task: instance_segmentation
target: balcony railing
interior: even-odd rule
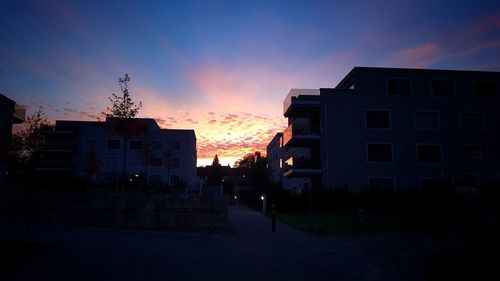
[[[286,97],[283,103],[283,114],[286,116],[289,111],[291,106],[301,106],[310,107],[319,106],[320,103],[319,98],[319,90],[313,89],[291,89],[289,93]]]
[[[283,168],[285,176],[300,175],[304,176],[317,174],[321,174],[321,162],[318,160],[313,160],[308,158],[298,157],[290,157],[284,164]]]
[[[299,124],[293,124],[288,126],[283,133],[283,146],[285,146],[294,139],[298,140],[297,143],[299,145],[303,145],[299,142],[301,141],[305,142],[319,140],[320,138],[320,134],[319,125]]]

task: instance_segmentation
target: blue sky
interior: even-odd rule
[[[287,122],[282,116],[282,100],[291,88],[309,88],[332,87],[354,66],[376,66],[487,70],[500,71],[500,1],[136,1],[16,1],[2,0],[0,6],[0,92],[33,109],[42,106],[50,119],[95,119],[108,104],[106,97],[118,90],[117,79],[125,73],[130,74],[132,96],[144,103],[140,116],[157,118],[162,126],[172,128],[192,128],[196,130],[201,162],[219,152],[222,162],[229,163],[249,152],[263,149],[275,132],[282,130]]]

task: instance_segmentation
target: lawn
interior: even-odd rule
[[[406,223],[400,219],[370,215],[371,216],[364,216],[363,221],[359,221],[357,213],[314,213],[311,215],[308,213],[278,213],[276,218],[280,221],[289,225],[305,231],[319,234],[340,233],[362,233],[385,232],[407,231],[410,227],[409,223]]]
[[[23,267],[30,262],[38,258],[39,258],[53,250],[55,246],[50,244],[27,242],[16,241],[0,240],[0,277],[5,276],[8,274],[17,270],[22,270]]]

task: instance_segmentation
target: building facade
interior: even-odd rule
[[[277,183],[282,181],[282,139],[283,133],[277,133],[266,147],[267,158],[267,162],[269,173],[269,178],[272,183]]]
[[[138,118],[124,120],[125,127],[134,127],[130,136],[126,141],[118,132],[116,122],[121,120],[114,118],[107,118],[105,122],[81,121],[56,121],[55,130],[47,133],[48,142],[47,149],[41,151],[37,170],[44,171],[67,173],[79,177],[87,177],[97,182],[115,182],[125,169],[129,176],[143,177],[150,183],[165,183],[170,184],[185,183],[189,185],[197,184],[196,171],[196,138],[194,130],[164,129],[160,128],[154,119]]]
[[[321,186],[326,189],[343,188],[358,192],[368,187],[388,191],[431,188],[439,182],[448,182],[457,187],[471,187],[499,181],[500,177],[500,97],[499,92],[500,72],[356,67],[334,88],[311,90],[291,90],[284,103],[284,116],[288,118],[289,127],[283,132],[283,145],[284,177],[300,180],[303,185]],[[290,185],[295,189],[301,185]]]
[[[16,102],[1,94],[0,95],[0,184],[5,183],[7,174],[7,158],[8,150],[12,137],[12,132],[13,124],[19,124],[24,122],[26,112],[25,108],[16,104]]]

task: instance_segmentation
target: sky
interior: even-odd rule
[[[256,1],[47,1],[0,0],[0,92],[28,108],[28,114],[42,107],[49,120],[97,120],[109,103],[107,97],[120,92],[117,79],[127,73],[131,76],[129,88],[133,99],[144,104],[137,117],[154,117],[162,128],[194,129],[197,137],[198,165],[210,164],[215,154],[219,155],[222,164],[227,165],[253,151],[263,151],[275,133],[283,131],[287,123],[283,115],[283,100],[291,88],[332,88],[355,66],[459,69],[500,71],[500,1],[340,1],[282,1],[278,0]]]

